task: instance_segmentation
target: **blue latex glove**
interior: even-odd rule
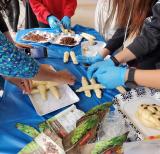
[[[99,83],[106,87],[108,89],[113,89],[118,87],[119,86],[124,86],[125,84],[125,77],[127,70],[126,66],[125,68],[112,66],[108,66],[105,70],[104,72],[98,74],[94,74],[93,76],[97,81]]]
[[[93,57],[89,57],[80,55],[76,56],[77,59],[79,63],[90,64],[96,63],[97,62],[102,61],[105,59],[99,54],[97,54],[97,55]]]
[[[64,28],[69,29],[71,29],[71,20],[68,16],[64,16],[61,21],[62,25],[63,23]]]
[[[115,66],[114,62],[109,58],[109,59],[99,62],[96,63],[92,65],[88,68],[87,75],[90,80],[93,76],[93,74],[101,72],[104,72],[108,66]]]
[[[54,16],[49,16],[48,18],[48,22],[51,28],[55,29],[56,31],[60,31],[60,27],[59,26],[60,22],[58,18]]]

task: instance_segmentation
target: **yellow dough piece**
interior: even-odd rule
[[[32,87],[36,87],[40,85],[45,85],[46,83],[46,81],[36,81],[32,80]]]
[[[70,29],[71,30],[68,30],[69,33],[73,35],[74,34],[76,33],[74,31]]]
[[[102,91],[99,89],[94,89],[95,95],[96,93],[97,98],[101,98],[102,96]],[[93,77],[90,81],[92,85],[95,85],[96,83],[95,79]]]
[[[45,85],[38,85],[38,87],[37,87],[41,96],[43,100],[47,100],[47,90]]]
[[[40,92],[39,91],[38,89],[32,89],[31,94],[35,94]]]
[[[121,94],[125,94],[127,92],[125,88],[121,86],[120,86],[116,88]]]
[[[81,81],[82,83],[82,87],[84,87],[88,86],[88,82],[86,78],[84,77],[83,76]],[[86,96],[89,97],[91,97],[91,93],[90,90],[86,90],[84,91]]]
[[[60,99],[60,93],[58,88],[53,86],[48,89],[51,91],[52,95],[58,99]]]
[[[81,36],[88,40],[92,40],[90,39],[95,40],[96,39],[95,36],[94,36],[90,34],[84,33],[85,32],[81,33]]]
[[[142,124],[147,127],[151,128],[158,129],[160,130],[160,113],[159,108],[160,106],[155,104],[141,104],[141,106],[139,106],[137,111],[136,114],[137,117]]]
[[[72,30],[68,29],[64,29],[64,27],[61,27],[62,32],[66,35],[71,34],[72,35],[76,33]]]
[[[67,63],[69,60],[69,52],[65,51],[67,52],[64,52],[64,58],[63,59],[64,63]]]
[[[95,90],[100,89],[104,89],[104,87],[100,84],[96,84],[92,85],[88,85],[84,87],[82,87],[75,91],[77,92],[81,92],[89,90]]]
[[[78,63],[77,59],[76,58],[75,52],[73,51],[71,51],[70,54],[71,58],[73,62],[73,64],[77,65]]]
[[[48,81],[47,83],[46,81],[46,86],[48,89],[53,86],[58,86],[60,85],[56,82],[52,82]]]
[[[50,90],[52,94],[52,95],[58,99],[60,98],[60,93],[58,87],[57,87],[59,84],[55,82],[47,81],[32,81],[33,86],[32,86],[33,88],[31,94],[35,94],[39,93],[41,96],[43,100],[47,100],[47,94],[48,90]]]
[[[63,33],[67,35],[69,33],[68,29],[64,29]]]

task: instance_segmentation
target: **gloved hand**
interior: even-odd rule
[[[99,62],[96,63],[92,65],[88,68],[87,75],[89,79],[91,79],[94,73],[95,74],[96,74],[100,72],[102,73],[103,72],[107,69],[108,66],[115,66],[114,62],[109,58],[109,59]]]
[[[98,73],[93,75],[93,76],[97,81],[99,83],[106,87],[108,89],[113,89],[118,87],[119,86],[124,86],[125,82],[125,76],[127,72],[127,68],[125,66],[125,68],[113,66],[108,66],[105,70],[104,72],[98,74]]]
[[[61,21],[62,25],[63,23],[64,28],[69,29],[71,28],[71,20],[68,16],[64,16]]]
[[[97,54],[97,55],[93,57],[89,57],[80,55],[76,56],[77,59],[79,63],[90,64],[96,63],[97,62],[102,61],[105,59],[99,54]]]
[[[57,17],[53,16],[49,16],[48,18],[48,22],[51,28],[56,29],[54,30],[60,31],[59,23],[60,23],[59,19]]]

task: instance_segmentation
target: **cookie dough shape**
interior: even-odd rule
[[[48,99],[47,98],[48,91],[50,91],[53,96],[58,99],[60,99],[60,93],[58,88],[58,84],[54,82],[38,81],[32,81],[33,88],[31,94],[35,94],[40,93],[41,96],[44,101]]]
[[[160,131],[160,106],[155,104],[143,104],[139,106],[137,111],[136,114],[137,117],[142,124],[146,127],[152,128],[155,129],[159,129]]]
[[[97,98],[101,98],[102,96],[102,91],[99,89],[94,89],[95,95],[96,93]],[[95,85],[96,83],[95,79],[91,79],[90,81],[92,85]]]
[[[97,98],[101,98],[102,97],[102,93],[101,89],[105,89],[104,88],[101,84],[97,84],[95,80],[96,79],[91,79],[90,82],[91,83],[90,85],[85,77],[82,77],[82,87],[81,87],[75,91],[78,92],[84,92],[87,97],[91,97],[91,92],[89,91],[93,90],[96,94]]]
[[[82,86],[85,87],[89,85],[87,79],[84,77],[82,77],[81,83],[82,81]],[[91,97],[91,93],[90,90],[85,90],[84,92],[87,97]]]

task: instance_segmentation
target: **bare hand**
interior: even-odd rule
[[[75,77],[69,72],[65,70],[64,71],[60,71],[56,72],[55,76],[56,74],[56,79],[54,79],[58,81],[56,82],[59,82],[61,84],[65,84],[74,85],[75,81]]]
[[[25,93],[30,94],[32,90],[32,84],[31,80],[26,79],[12,78],[4,78],[7,80],[12,83],[18,87]]]

